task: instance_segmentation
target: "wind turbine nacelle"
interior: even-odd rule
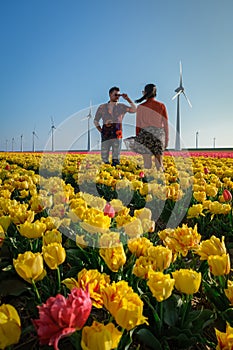
[[[176,94],[177,93],[181,91],[185,91],[184,90],[183,86],[181,86],[176,89],[175,90]]]

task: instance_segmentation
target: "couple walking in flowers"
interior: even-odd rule
[[[157,90],[155,84],[147,84],[142,93],[142,97],[133,102],[126,93],[120,93],[120,88],[115,86],[109,89],[109,102],[99,105],[94,119],[94,123],[97,129],[101,134],[101,153],[102,161],[106,164],[110,164],[109,159],[110,149],[112,149],[112,166],[120,165],[120,155],[122,143],[122,122],[126,113],[136,113],[136,136],[124,139],[127,149],[143,155],[144,168],[148,169],[152,168],[152,161],[154,156],[156,169],[163,170],[163,163],[162,159],[163,151],[167,148],[169,135],[168,130],[168,116],[166,107],[163,103],[156,100],[156,94]],[[127,101],[129,105],[119,102],[120,97]],[[134,103],[139,103],[138,107]],[[102,119],[102,125],[99,124]]]

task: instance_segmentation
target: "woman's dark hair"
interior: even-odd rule
[[[139,103],[147,99],[148,98],[157,96],[156,95],[156,85],[152,84],[147,84],[144,89],[145,94],[140,98],[134,101],[137,103]]]

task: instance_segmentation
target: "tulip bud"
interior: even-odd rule
[[[111,218],[113,218],[115,215],[115,211],[113,207],[112,208],[111,204],[107,203],[105,206],[104,211],[104,215],[109,216]]]
[[[144,178],[145,176],[145,174],[142,170],[139,174],[140,179],[141,178]]]
[[[223,194],[224,200],[227,201],[231,201],[232,199],[232,195],[230,191],[226,189],[224,189]]]

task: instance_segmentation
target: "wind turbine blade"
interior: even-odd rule
[[[183,93],[187,101],[191,108],[192,108],[192,105],[189,99],[183,90]]]
[[[182,86],[182,64],[180,60],[180,86]]]
[[[81,121],[89,119],[89,114],[88,116],[81,119]]]
[[[181,89],[179,92],[172,97],[172,101],[173,100],[177,97],[179,96],[177,95],[180,95],[182,91]]]

